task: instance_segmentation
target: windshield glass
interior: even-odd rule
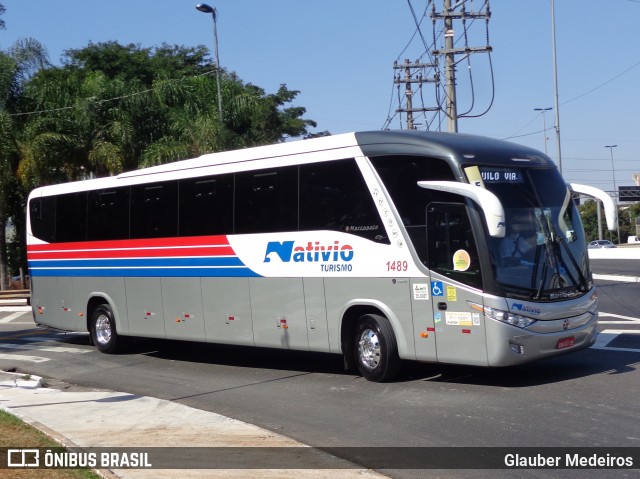
[[[508,168],[482,166],[465,168],[468,178],[492,192],[502,201],[505,212],[506,234],[504,238],[489,238],[489,249],[496,283],[512,294],[538,300],[546,300],[575,297],[589,290],[591,286],[587,252],[582,225],[576,206],[564,181],[555,168]]]

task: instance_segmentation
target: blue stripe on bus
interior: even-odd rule
[[[172,258],[160,257],[162,258],[105,259],[43,260],[29,261],[29,267],[34,269],[45,268],[117,268],[127,267],[129,268],[144,267],[194,267],[205,266],[222,267],[245,266],[243,262],[237,257],[184,257]]]
[[[105,268],[97,269],[93,268],[83,269],[72,268],[66,269],[62,268],[50,269],[46,269],[32,268],[30,272],[31,276],[50,277],[260,277],[257,273],[246,267],[233,268],[221,267],[177,268],[154,267],[150,268]]]

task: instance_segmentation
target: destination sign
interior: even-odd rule
[[[523,181],[522,173],[521,170],[497,168],[483,168],[479,171],[481,172],[481,177],[484,183],[522,183]]]

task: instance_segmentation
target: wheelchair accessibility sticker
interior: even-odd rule
[[[432,281],[431,284],[431,288],[432,296],[444,296],[444,292],[443,283],[440,281]]]

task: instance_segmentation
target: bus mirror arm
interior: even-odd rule
[[[417,181],[419,187],[461,195],[466,197],[477,203],[482,209],[490,235],[493,237],[501,238],[505,236],[505,215],[503,206],[498,197],[489,191],[481,187],[465,183],[446,181]]]
[[[571,183],[570,187],[574,192],[586,195],[600,200],[603,204],[608,229],[612,231],[616,229],[617,210],[614,202],[611,196],[604,191],[600,189],[586,185]]]

